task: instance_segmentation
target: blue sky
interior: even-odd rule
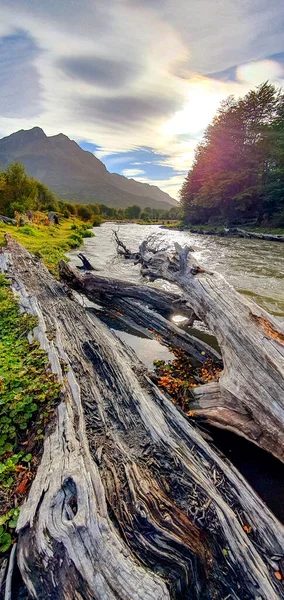
[[[284,13],[281,0],[214,0],[107,0],[59,0],[0,0],[0,137],[18,130],[40,125],[48,136],[63,132],[100,158],[110,171],[157,185],[175,197],[192,162],[196,145],[201,138],[205,127],[212,118],[221,100],[230,94],[243,95],[251,88],[268,79],[278,85],[284,84]]]

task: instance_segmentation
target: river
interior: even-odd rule
[[[194,248],[196,260],[203,266],[219,272],[239,291],[250,296],[259,304],[271,313],[284,320],[284,244],[259,240],[252,240],[241,238],[225,238],[194,234],[185,231],[165,230],[156,225],[149,225],[105,223],[100,228],[94,228],[95,237],[86,239],[84,245],[84,251],[92,264],[101,271],[99,275],[116,277],[120,279],[134,281],[141,280],[138,266],[131,265],[117,258],[115,245],[112,232],[119,229],[119,235],[130,249],[137,250],[139,245],[145,238],[154,233],[161,235],[170,242],[177,241],[181,246],[188,245]],[[76,263],[76,250],[70,254],[72,264]],[[157,286],[169,287],[167,283],[155,282]]]
[[[95,238],[85,238],[83,252],[98,271],[98,275],[136,282],[145,282],[140,275],[139,266],[117,257],[116,246],[113,237],[113,230],[119,230],[119,236],[131,250],[135,251],[143,240],[151,234],[157,234],[170,243],[177,242],[182,246],[189,245],[194,248],[195,258],[203,267],[218,271],[240,292],[249,296],[256,302],[279,319],[284,322],[284,245],[280,243],[238,238],[223,238],[162,229],[156,225],[149,225],[105,223],[98,228],[94,228]],[[243,474],[279,519],[284,522],[284,469],[280,462],[252,444],[228,432],[211,428],[206,429],[214,439],[212,443],[228,457]],[[108,320],[108,324],[123,341],[133,348],[140,359],[149,369],[153,369],[153,360],[158,359],[171,360],[173,354],[158,342],[144,337],[136,331],[124,330],[116,323]],[[81,262],[77,257],[78,251],[74,250],[69,255],[72,267]],[[169,283],[158,281],[151,285],[168,289],[173,288]],[[205,334],[191,330],[201,336]]]

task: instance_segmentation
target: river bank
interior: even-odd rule
[[[273,241],[284,242],[284,229],[251,228],[250,230],[236,227],[231,228],[220,226],[190,226],[180,223],[178,224],[165,224],[161,225],[161,229],[167,229],[179,231],[188,231],[191,233],[201,235],[213,235],[223,237],[233,237],[263,240],[273,242]]]
[[[5,233],[9,234],[29,251],[41,259],[50,271],[55,275],[57,274],[57,266],[60,260],[66,259],[66,255],[71,249],[79,247],[83,243],[83,239],[87,237],[93,237],[95,234],[91,231],[92,225],[89,223],[85,223],[76,218],[62,219],[58,225],[46,223],[47,216],[41,214],[41,216],[38,222],[31,222],[19,227],[11,224],[0,222],[0,247],[5,245]]]

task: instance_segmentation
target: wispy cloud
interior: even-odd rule
[[[145,171],[141,169],[137,169],[129,168],[127,169],[123,169],[122,173],[125,177],[134,178],[134,177],[136,178],[141,175],[145,175]]]
[[[174,195],[192,161],[195,148],[220,101],[230,94],[242,95],[266,78],[281,84],[284,78],[282,62],[284,17],[281,0],[261,1],[257,3],[231,0],[220,0],[212,5],[212,0],[154,0],[110,0],[104,3],[81,0],[79,11],[77,0],[62,0],[56,3],[42,0],[1,0],[0,42],[1,56],[0,132],[4,135],[19,129],[40,125],[50,136],[62,131],[74,139],[96,145],[95,155],[102,160],[110,160],[124,171],[146,171],[133,176],[144,176]],[[146,147],[156,153],[146,160],[137,159],[138,165],[133,163],[131,156]],[[165,178],[161,177],[158,167],[164,167]],[[156,175],[152,168],[157,167]]]
[[[144,177],[140,176],[135,176],[135,179],[140,182],[158,186],[158,187],[171,196],[178,199],[179,197],[179,192],[181,187],[184,180],[184,175],[182,174],[180,175],[175,175],[166,179],[151,179],[145,176]]]

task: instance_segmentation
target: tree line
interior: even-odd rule
[[[251,223],[258,225],[284,226],[284,92],[267,82],[250,91],[242,98],[237,99],[230,95],[221,105],[211,124],[207,128],[203,138],[196,150],[193,165],[187,176],[180,193],[183,209],[184,221],[189,224],[223,223],[230,226],[238,224]]]
[[[137,205],[130,206],[125,209],[121,208],[111,207],[104,204],[89,204],[71,203],[58,199],[55,194],[42,183],[28,176],[22,163],[12,163],[7,167],[5,171],[0,171],[0,214],[13,218],[16,213],[24,214],[28,211],[39,211],[46,212],[53,211],[60,214],[64,217],[76,216],[84,221],[90,221],[97,225],[104,219],[122,220],[127,219],[140,219],[146,222],[179,219],[181,215],[181,211],[179,206],[166,210],[147,207],[143,209]]]

